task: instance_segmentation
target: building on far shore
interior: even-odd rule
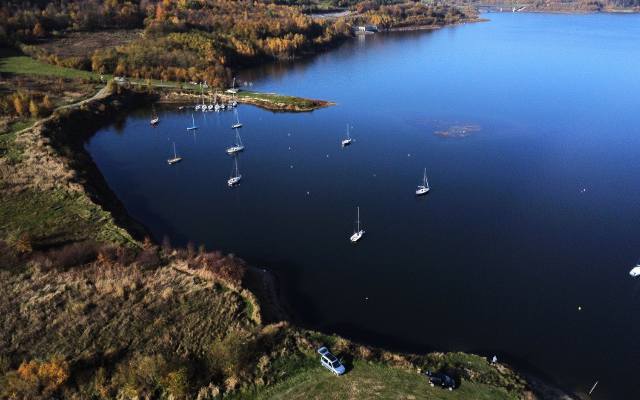
[[[360,26],[355,26],[354,30],[356,34],[369,34],[374,33],[379,31],[377,26],[375,25],[362,25]]]

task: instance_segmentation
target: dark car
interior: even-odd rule
[[[434,373],[426,370],[425,374],[428,378],[432,386],[439,386],[445,388],[452,391],[456,384],[453,378],[443,373]]]

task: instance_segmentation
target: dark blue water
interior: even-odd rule
[[[560,384],[581,394],[599,380],[593,399],[628,399],[640,397],[640,281],[627,275],[640,256],[640,45],[640,15],[607,15],[488,14],[492,21],[427,32],[373,35],[347,42],[340,48],[294,65],[277,65],[241,74],[258,89],[331,100],[338,105],[306,114],[276,114],[245,105],[239,108],[246,151],[240,156],[241,186],[232,190],[225,185],[233,164],[224,149],[232,143],[232,114],[197,114],[198,134],[187,134],[191,114],[160,108],[161,126],[150,129],[148,109],[131,114],[122,126],[101,129],[86,146],[129,213],[149,227],[158,240],[167,235],[175,245],[191,241],[235,253],[253,263],[277,271],[299,323],[375,344],[415,351],[429,349],[477,351],[501,356],[545,373]],[[480,129],[465,138],[444,138],[433,132],[467,124]],[[358,204],[366,235],[356,246],[349,243]],[[426,166],[433,192],[418,200],[413,194]],[[166,163],[174,140],[185,161],[170,168]],[[356,143],[344,150],[338,145],[349,122]]]

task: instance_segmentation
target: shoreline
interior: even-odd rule
[[[330,101],[314,99],[310,99],[273,93],[259,92],[240,90],[235,96],[235,99],[239,103],[252,105],[269,111],[278,112],[310,112],[335,105],[336,103]],[[200,94],[172,90],[160,95],[157,102],[163,104],[190,104],[201,101],[202,98]],[[214,96],[226,103],[234,98],[233,94],[223,93],[208,92],[205,96],[209,102]]]
[[[38,130],[36,134],[51,138],[51,144],[60,157],[66,158],[60,153],[59,146],[70,144],[63,140],[70,138],[63,136],[57,136],[55,132],[67,131],[69,123],[77,127],[78,121],[86,121],[86,117],[93,118],[107,118],[117,112],[127,113],[151,99],[147,93],[126,92],[121,94],[114,93],[73,106],[61,114],[56,113],[45,122],[28,129]],[[66,159],[65,165],[76,172],[80,169],[96,170],[77,180],[91,201],[104,208],[111,214],[118,225],[133,234],[131,226],[144,226],[131,217],[124,207],[112,207],[111,198],[118,199],[106,183],[95,163],[82,144],[101,127],[93,125],[76,136],[71,143],[75,150],[71,159]],[[300,329],[315,330],[298,323],[287,305],[288,301],[285,297],[285,290],[281,287],[276,274],[269,269],[252,266],[248,268],[248,280],[242,286],[258,299],[259,312],[265,323],[284,323]],[[525,380],[529,388],[544,399],[565,400],[576,399],[558,387],[548,383],[528,371],[514,368],[508,364],[500,363],[500,368],[515,374]],[[472,353],[459,353],[432,351],[426,354],[416,354],[403,351],[397,352],[363,342],[353,342],[347,339],[354,346],[378,353],[392,360],[400,360],[400,364],[408,367],[424,357],[440,357],[450,354],[463,354],[467,356],[485,358]],[[54,130],[47,133],[47,129]],[[97,183],[92,180],[99,179]]]
[[[120,113],[126,114],[150,101],[158,101],[162,103],[183,103],[188,100],[201,98],[195,93],[168,93],[164,99],[145,92],[126,91],[122,93],[112,93],[105,96],[97,96],[66,107],[23,131],[31,131],[37,136],[41,135],[49,139],[58,156],[65,160],[65,165],[74,175],[74,182],[80,184],[90,201],[105,209],[113,216],[115,223],[134,237],[141,239],[141,234],[148,234],[148,230],[140,223],[132,218],[109,186],[94,161],[84,147],[85,141],[94,134],[111,117]],[[249,267],[252,283],[248,283],[246,288],[258,298],[261,312],[265,321],[292,321],[284,293],[275,273],[265,268]],[[285,103],[271,102],[254,97],[254,92],[246,92],[248,97],[238,96],[238,102],[254,105],[275,112],[308,112],[336,104],[331,102],[319,100],[309,100],[322,103],[312,107],[292,106]],[[575,398],[523,370],[513,368],[507,367],[525,380],[535,392],[540,393],[544,398],[557,399],[571,399]],[[388,30],[398,32],[416,30],[436,30],[444,26],[417,26]],[[69,145],[73,151],[69,154],[64,154],[60,149]],[[72,124],[75,135],[60,134],[71,130],[68,126]],[[487,20],[479,19],[458,23],[483,22]],[[387,352],[380,347],[366,345],[379,351]],[[221,98],[229,99],[231,95],[221,94]],[[403,353],[408,359],[414,356]],[[90,125],[97,120],[98,124]],[[544,393],[550,393],[548,398]],[[275,94],[267,95],[280,96]]]

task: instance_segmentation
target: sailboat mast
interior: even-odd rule
[[[173,143],[174,153],[174,159],[178,157],[177,156],[175,142]]]
[[[357,208],[357,232],[361,231],[360,230],[360,226],[359,211],[359,205]]]

